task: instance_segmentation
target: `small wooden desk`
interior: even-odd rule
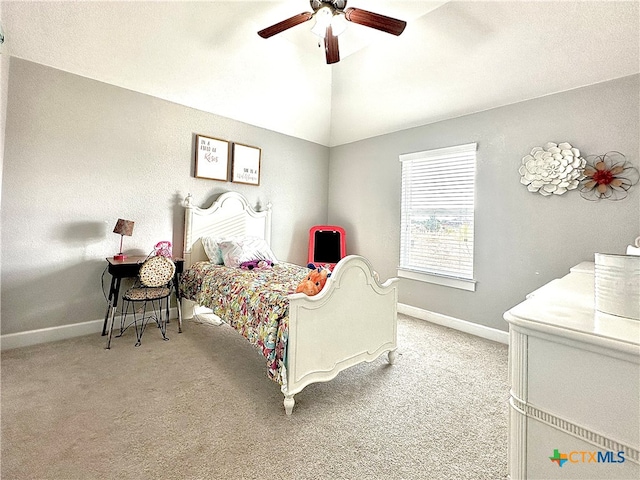
[[[130,256],[123,260],[116,260],[112,257],[106,258],[108,265],[108,271],[112,277],[108,298],[108,305],[103,326],[102,336],[106,335],[110,322],[113,322],[118,303],[121,282],[123,278],[129,278],[138,276],[140,267],[148,257],[146,256]],[[173,258],[176,268],[174,278],[174,290],[177,303],[178,317],[178,332],[182,334],[182,321],[181,308],[179,294],[179,276],[183,272],[184,260],[180,258]]]

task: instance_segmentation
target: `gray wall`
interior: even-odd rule
[[[576,190],[560,196],[546,197],[531,193],[521,184],[518,169],[522,158],[535,146],[542,146],[547,142],[569,142],[585,155],[600,154],[615,150],[623,153],[636,167],[640,167],[639,152],[639,134],[640,76],[635,75],[612,81],[332,148],[329,181],[329,222],[347,227],[348,253],[359,253],[369,258],[383,278],[395,276],[399,258],[400,193],[400,154],[474,142],[478,142],[475,223],[475,277],[478,282],[476,293],[409,280],[401,280],[399,299],[401,303],[503,330],[508,329],[502,317],[503,312],[524,299],[526,294],[555,278],[565,275],[570,267],[582,261],[593,261],[594,252],[623,253],[625,248],[640,232],[640,185],[635,185],[626,201],[585,201]]]
[[[273,249],[281,259],[305,264],[308,226],[328,221],[347,227],[348,252],[367,255],[382,278],[395,277],[399,254],[400,169],[398,154],[478,141],[475,276],[478,281],[476,293],[402,279],[400,302],[499,329],[507,329],[501,314],[539,286],[566,273],[571,266],[593,258],[593,252],[621,252],[640,231],[640,186],[634,187],[624,202],[587,202],[575,191],[550,199],[529,193],[519,182],[520,159],[534,147],[550,141],[568,141],[587,155],[617,150],[639,166],[638,115],[640,76],[634,76],[353,143],[331,149],[12,57],[9,72],[2,192],[1,243],[2,266],[1,333],[6,334],[100,319],[106,307],[100,282],[106,257],[118,252],[119,237],[111,232],[118,217],[135,220],[134,236],[125,238],[125,252],[146,254],[159,239],[171,239],[177,254],[182,250],[184,196],[191,191],[197,204],[204,207],[225,190],[240,191],[253,203],[274,203]],[[195,132],[262,148],[262,182],[256,187],[193,178],[193,145]],[[3,78],[8,63],[3,58]]]
[[[2,177],[4,158],[5,132],[6,118],[6,111],[8,88],[9,54],[8,56],[9,46],[9,38],[7,37],[4,44],[0,45],[0,212],[2,207],[1,201],[2,193]],[[0,1],[0,24],[2,21],[3,15],[4,3]],[[0,267],[2,264],[2,241],[0,236]],[[1,324],[2,310],[1,295],[0,296],[0,326]],[[0,293],[2,288],[1,275],[0,276]]]
[[[181,203],[189,191],[198,206],[208,206],[218,194],[231,190],[243,193],[252,204],[274,204],[272,249],[280,259],[305,264],[309,226],[327,221],[329,149],[319,145],[15,58],[10,61],[2,191],[2,317],[1,334],[6,334],[101,319],[106,307],[100,280],[106,264],[105,257],[118,253],[120,237],[111,232],[118,217],[136,221],[133,236],[124,238],[125,253],[146,255],[157,241],[169,239],[174,243],[174,254],[182,253],[184,213]],[[259,187],[194,178],[194,134],[198,133],[262,148],[261,183]]]

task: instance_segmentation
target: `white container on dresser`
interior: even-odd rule
[[[640,479],[640,321],[595,311],[593,262],[584,262],[571,269],[568,275],[551,282],[530,294],[527,299],[504,314],[510,329],[509,370],[511,387],[509,433],[509,474],[511,479]]]

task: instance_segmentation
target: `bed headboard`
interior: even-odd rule
[[[267,204],[266,210],[256,211],[251,207],[244,196],[236,192],[226,192],[218,197],[209,208],[200,208],[194,205],[191,193],[186,197],[185,202],[184,256],[185,268],[187,268],[197,261],[208,261],[200,238],[210,236],[221,237],[250,235],[264,238],[269,245],[271,238],[271,203]]]

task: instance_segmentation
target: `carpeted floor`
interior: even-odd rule
[[[111,351],[104,350],[104,337],[96,335],[1,352],[1,479],[256,479],[506,479],[507,451],[507,346],[401,315],[399,321],[400,356],[394,366],[388,364],[385,355],[371,363],[352,367],[330,382],[311,385],[295,396],[296,403],[292,417],[285,417],[279,386],[267,378],[262,357],[238,334],[227,326],[216,327],[188,321],[184,334],[175,333],[175,322],[170,325],[166,343],[152,327],[144,334],[142,346],[134,349],[133,331],[113,340]]]

